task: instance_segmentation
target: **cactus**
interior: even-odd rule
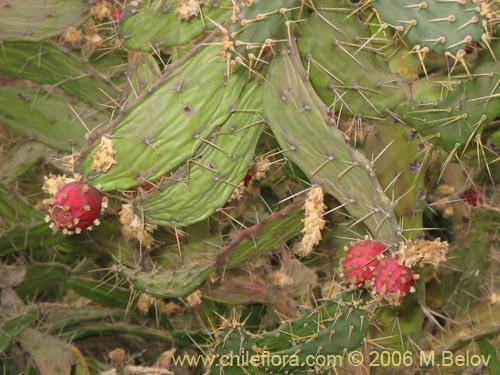
[[[216,28],[216,24],[210,21],[225,19],[231,15],[230,2],[226,1],[212,1],[199,3],[200,14],[182,20],[176,11],[175,0],[159,0],[141,4],[140,7],[128,7],[120,20],[119,29],[120,34],[124,40],[124,46],[129,49],[149,52],[154,49],[180,47],[188,44]]]
[[[226,120],[244,85],[244,81],[230,77],[226,80],[224,76],[225,64],[222,60],[216,59],[216,47],[206,47],[193,58],[175,69],[155,91],[144,98],[140,105],[135,106],[125,113],[113,130],[112,140],[117,164],[104,174],[98,174],[92,171],[92,158],[90,153],[83,161],[84,176],[91,178],[94,184],[101,184],[103,191],[129,188],[155,180],[195,155],[194,152],[217,127]],[[213,93],[223,88],[225,93],[223,98],[214,97]],[[211,106],[217,106],[216,114],[206,109]],[[198,69],[215,59],[207,69]],[[216,101],[206,100],[208,97]],[[138,125],[146,126],[146,130]]]
[[[241,374],[356,373],[365,371],[350,365],[351,353],[364,354],[365,365],[379,349],[383,367],[369,366],[372,374],[402,373],[467,372],[466,366],[447,368],[436,363],[450,352],[494,355],[500,335],[498,324],[498,219],[500,162],[498,0],[460,0],[419,2],[379,0],[279,0],[23,1],[9,0],[0,7],[0,266],[0,316],[1,373],[10,374],[68,374],[193,373]],[[416,364],[421,351],[435,351],[434,363]],[[496,374],[499,361],[489,361],[483,369]],[[397,365],[412,350],[414,364]]]
[[[417,51],[433,51],[441,53],[447,52],[455,54],[474,42],[489,43],[490,37],[488,25],[488,21],[491,16],[488,1],[453,1],[448,3],[434,2],[393,1],[383,0],[371,0],[370,4],[380,15],[384,24],[392,27],[403,36],[407,37]]]
[[[82,22],[85,18],[86,8],[83,1],[69,1],[51,0],[41,3],[35,0],[21,2],[15,1],[5,4],[0,15],[0,38],[2,41],[19,39],[34,40],[42,40],[61,35],[68,28]]]
[[[398,242],[398,226],[392,211],[389,200],[382,191],[369,160],[363,155],[346,144],[344,135],[334,127],[328,127],[326,107],[316,95],[306,78],[306,73],[300,61],[296,47],[292,43],[274,60],[270,70],[270,83],[264,93],[264,109],[271,127],[286,155],[306,172],[311,181],[323,185],[325,189],[344,205],[351,215],[368,226],[376,238],[391,243]],[[363,189],[353,190],[354,181],[361,182]],[[305,124],[317,124],[313,130],[309,130]],[[298,144],[303,139],[307,139],[308,143]]]
[[[356,305],[362,301],[352,295],[347,295],[337,301],[326,301],[305,312],[296,319],[285,322],[279,327],[269,332],[253,334],[249,332],[239,322],[226,322],[222,328],[214,332],[213,352],[217,358],[232,357],[248,358],[253,356],[258,359],[257,364],[249,365],[247,360],[247,364],[232,364],[218,363],[211,369],[216,373],[229,373],[233,374],[256,373],[260,371],[275,372],[304,372],[319,355],[329,356],[333,358],[337,355],[336,362],[318,364],[317,368],[321,373],[339,365],[340,359],[349,350],[357,348],[363,341],[370,325],[362,307]]]
[[[263,118],[256,109],[262,99],[262,87],[254,83],[245,89],[235,108],[231,109],[232,113],[219,128],[215,129],[212,134],[208,135],[205,142],[178,175],[178,181],[168,182],[165,187],[160,186],[160,191],[154,192],[143,199],[138,203],[143,211],[146,221],[157,224],[166,225],[187,225],[198,222],[204,219],[226,203],[235,189],[243,180],[251,163],[257,141],[263,131]]]

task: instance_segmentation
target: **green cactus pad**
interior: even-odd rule
[[[110,98],[119,98],[119,92],[109,79],[79,57],[48,41],[42,43],[27,41],[6,41],[1,44],[0,63],[0,74],[24,80],[30,80],[37,83],[53,85],[78,98],[93,105],[97,106],[111,102]]]
[[[60,35],[66,31],[70,26],[76,26],[84,21],[84,16],[88,9],[84,1],[78,0],[6,0],[1,4],[0,15],[0,40],[4,41],[16,39],[37,40],[41,40],[46,39]]]
[[[423,142],[417,134],[407,127],[401,124],[387,121],[381,121],[365,128],[367,134],[362,147],[365,154],[375,159],[375,168],[378,179],[386,191],[387,195],[392,197],[397,202],[394,208],[395,214],[403,224],[403,228],[411,230],[404,235],[409,239],[415,239],[421,231],[415,228],[423,228],[422,215],[425,208],[425,192],[424,177],[431,153],[430,145]]]
[[[419,46],[440,53],[450,52],[454,54],[468,45],[472,42],[482,42],[485,29],[484,23],[489,19],[481,13],[481,3],[475,0],[437,1],[397,0],[371,0],[370,4],[380,15],[383,22],[395,28],[401,28],[400,34],[407,36],[408,40],[415,46]]]
[[[247,261],[269,253],[281,244],[297,236],[302,228],[303,211],[302,207],[304,200],[298,200],[293,203],[278,211],[262,219],[255,225],[245,230],[240,231],[237,238],[226,246],[217,254],[216,261],[217,266],[222,269],[239,267]]]
[[[281,41],[275,35],[285,23],[292,18],[290,13],[301,5],[301,0],[253,0],[251,1],[240,1],[239,4],[234,6],[235,18],[231,19],[227,28],[227,32],[223,36],[223,46],[231,46],[225,51],[231,54],[231,59],[241,58],[247,64],[254,65],[255,63],[248,62],[250,59],[249,54],[253,54],[255,58],[261,59],[265,47],[271,47]]]
[[[270,77],[264,93],[264,106],[265,114],[270,126],[286,156],[300,167],[312,182],[321,185],[324,190],[341,202],[352,217],[365,224],[377,239],[391,243],[397,243],[399,239],[397,222],[390,201],[385,195],[376,178],[375,173],[369,161],[359,152],[350,147],[344,136],[332,123],[329,127],[327,106],[317,97],[309,81],[293,41],[290,46],[273,59],[269,73]]]
[[[124,46],[130,49],[149,52],[156,48],[166,48],[187,45],[207,32],[216,28],[214,22],[223,20],[231,15],[230,2],[226,0],[220,1],[212,0],[200,2],[201,14],[190,18],[181,20],[176,11],[177,0],[157,0],[150,2],[144,2],[141,7],[125,13],[120,21],[119,28],[120,35],[124,40]]]
[[[173,271],[162,269],[149,273],[140,271],[136,271],[123,266],[118,271],[120,275],[125,277],[129,283],[137,289],[141,291],[150,293],[159,297],[166,297],[175,298],[185,296],[204,282],[207,278],[215,269],[213,262],[205,262],[197,265],[184,267]]]
[[[85,103],[60,94],[49,94],[38,89],[30,89],[14,87],[0,87],[0,121],[13,129],[16,133],[27,136],[60,150],[71,151],[82,146],[84,142],[84,137],[87,132],[86,127],[92,129],[107,122],[109,117],[105,112],[99,111]]]
[[[5,186],[0,184],[0,224],[0,255],[4,255],[32,247],[44,246],[48,246],[59,243],[63,240],[60,236],[54,236],[52,231],[44,220],[44,214],[34,209],[31,203],[27,202],[24,198],[13,193],[11,189]]]
[[[482,132],[484,128],[500,114],[500,87],[499,83],[500,77],[500,63],[496,61],[494,56],[487,51],[483,51],[481,57],[470,76],[461,81],[458,87],[448,92],[445,98],[437,102],[414,102],[402,106],[399,110],[405,123],[413,127],[424,136],[433,136],[431,142],[441,145],[450,150],[459,145],[463,150],[467,145],[475,149],[474,137]],[[495,56],[500,56],[500,43],[492,43],[492,51]]]
[[[130,108],[116,124],[111,137],[116,153],[114,157],[118,163],[106,173],[97,175],[91,169],[92,159],[89,153],[83,161],[83,174],[92,178],[94,184],[101,184],[103,191],[118,189],[125,189],[157,179],[191,158],[212,132],[230,117],[232,108],[236,105],[246,80],[235,74],[228,78],[224,76],[226,69],[226,61],[217,57],[218,46],[210,46],[199,51],[190,59],[173,70],[154,92],[146,96]]]
[[[245,90],[236,107],[223,125],[213,131],[207,138],[207,143],[203,144],[185,167],[185,173],[180,177],[182,181],[168,183],[158,191],[152,194],[140,203],[146,222],[154,224],[169,225],[173,223],[181,225],[189,225],[203,220],[226,203],[237,186],[244,178],[253,158],[256,144],[264,127],[262,117],[259,112],[262,100],[262,86],[256,83],[251,83]]]
[[[25,330],[29,327],[33,325],[38,317],[39,313],[39,308],[31,308],[19,315],[10,319],[2,319],[0,326],[0,331],[3,333],[0,337],[0,353],[5,353],[13,340]]]
[[[228,322],[220,329],[214,333],[213,351],[215,358],[212,370],[215,374],[226,374],[289,373],[298,373],[307,372],[307,369],[314,368],[321,373],[327,373],[336,367],[342,367],[345,353],[360,346],[365,338],[370,327],[366,311],[359,306],[362,301],[349,294],[344,296],[343,300],[333,301],[325,301],[316,307],[306,311],[298,319],[286,321],[279,327],[272,331],[255,334],[248,332],[242,324]],[[250,364],[250,358],[255,362]]]
[[[326,104],[335,108],[336,112],[348,116],[381,117],[387,109],[395,109],[405,98],[406,79],[390,72],[388,64],[384,59],[384,51],[370,41],[370,30],[359,18],[353,5],[349,1],[336,0],[334,1],[316,1],[314,11],[308,15],[307,22],[300,23],[300,37],[297,42],[301,57],[309,78],[317,94]],[[382,33],[376,40],[384,37]]]

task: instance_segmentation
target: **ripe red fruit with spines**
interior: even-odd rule
[[[365,240],[357,243],[346,251],[345,257],[341,260],[341,265],[344,276],[347,282],[356,286],[362,284],[371,280],[374,276],[373,272],[380,261],[376,258],[385,251],[385,247],[379,242],[372,240]]]
[[[410,290],[414,277],[411,268],[399,264],[397,256],[387,257],[379,261],[379,263],[375,269],[374,273],[375,277],[374,286],[376,294],[382,297],[391,304],[399,305],[405,296]]]
[[[92,225],[99,215],[101,211],[102,203],[102,194],[94,187],[87,183],[79,181],[75,181],[67,184],[56,192],[53,198],[50,210],[50,215],[56,227],[60,227],[69,231],[75,231],[86,228]]]

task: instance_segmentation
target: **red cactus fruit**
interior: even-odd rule
[[[384,252],[385,248],[381,243],[371,240],[365,240],[355,244],[353,247],[349,248],[341,262],[342,269],[344,276],[348,282],[356,286],[371,280],[374,276],[373,272],[379,261],[376,257]]]
[[[111,12],[111,16],[114,21],[119,21],[123,14],[123,10],[121,9],[116,9],[118,10],[114,10]]]
[[[88,227],[93,224],[101,212],[102,202],[102,194],[94,187],[87,183],[79,181],[75,181],[67,184],[55,193],[49,212],[52,219],[56,227],[60,227],[69,231],[78,231]]]
[[[410,291],[413,280],[413,273],[410,267],[399,265],[397,257],[388,257],[379,261],[379,263],[376,267],[374,272],[375,278],[374,285],[376,294],[382,297],[391,304],[398,305],[400,304],[406,294]]]
[[[483,195],[481,191],[474,188],[470,188],[462,196],[463,200],[471,206],[477,206],[482,203],[483,199]]]

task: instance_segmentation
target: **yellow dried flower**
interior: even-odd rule
[[[147,293],[142,293],[139,298],[138,301],[137,306],[139,310],[140,311],[144,314],[148,314],[147,313],[152,305],[154,304],[155,300],[155,299],[151,294]]]
[[[153,238],[150,233],[152,233],[156,227],[156,226],[150,224],[146,224],[140,217],[133,212],[133,208],[131,204],[123,204],[121,209],[119,213],[120,218],[119,219],[122,226],[122,233],[124,237],[130,240],[138,240],[140,244],[146,247],[150,247],[153,242]]]
[[[100,21],[107,19],[111,17],[112,8],[111,4],[107,1],[102,1],[92,6],[91,11],[91,15]]]
[[[446,256],[448,252],[449,244],[445,241],[443,242],[438,238],[433,241],[425,240],[409,241],[401,245],[399,256],[402,265],[406,266],[411,268],[416,265],[422,266],[426,264],[430,264],[436,267],[442,262],[446,261]]]
[[[305,218],[302,220],[304,224],[302,231],[301,231],[304,235],[300,243],[296,244],[293,249],[294,253],[299,256],[305,256],[311,253],[313,246],[317,245],[322,240],[321,231],[324,227],[326,222],[322,218],[324,211],[326,207],[323,202],[323,189],[319,186],[314,186],[309,192],[304,204],[305,214]]]
[[[257,180],[258,181],[264,178],[269,169],[270,169],[271,163],[267,157],[261,155],[256,158],[254,162],[253,169],[254,173],[253,174],[253,179]]]
[[[95,151],[91,154],[93,160],[92,169],[104,173],[108,171],[112,165],[119,163],[113,158],[115,153],[112,141],[108,138],[102,135],[99,145]]]
[[[178,304],[173,301],[166,302],[162,301],[158,301],[158,307],[159,307],[161,311],[165,312],[168,316],[176,315],[182,312],[182,307]]]
[[[200,11],[200,7],[199,0],[178,0],[176,7],[176,11],[180,19],[186,19],[186,20],[192,17],[193,16],[197,16]]]
[[[200,304],[201,304],[201,300],[202,294],[201,290],[198,289],[193,292],[186,297],[186,302],[188,306],[192,308]]]

